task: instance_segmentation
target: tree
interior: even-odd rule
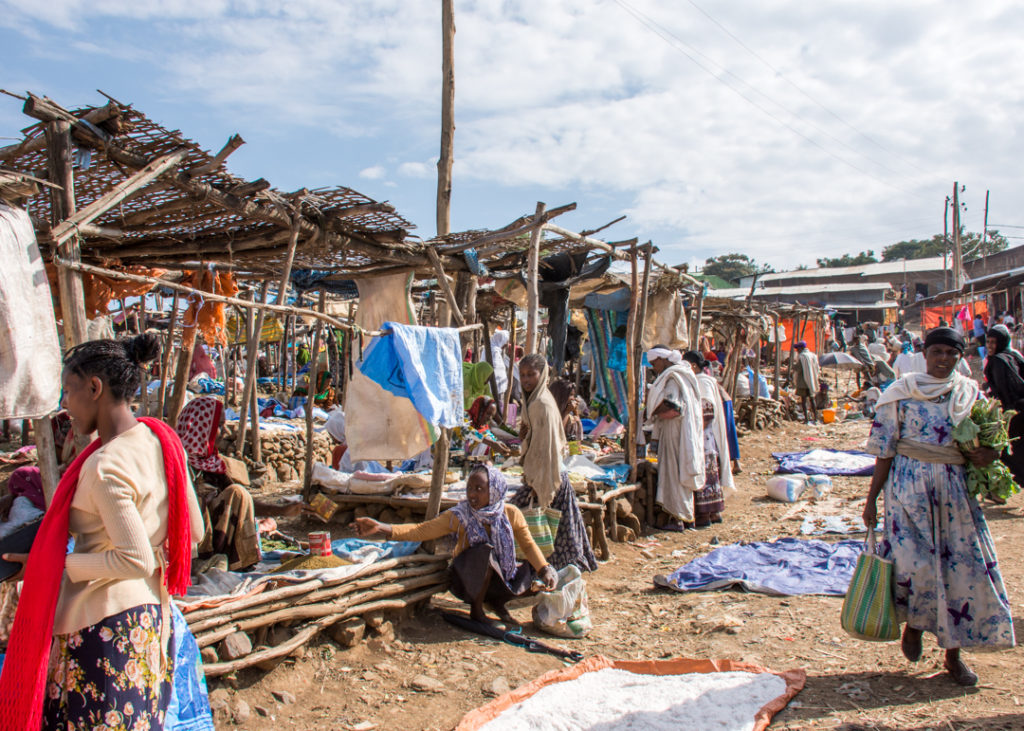
[[[817,259],[818,266],[831,268],[838,267],[856,266],[873,263],[877,263],[878,259],[875,256],[873,250],[863,251],[856,255],[845,254],[841,257],[831,258],[826,257]]]
[[[706,275],[716,275],[736,285],[742,277],[753,275],[758,272],[758,268],[754,260],[747,255],[736,253],[730,253],[707,259],[702,272]]]
[[[943,252],[952,253],[952,235],[947,242],[941,234],[937,234],[929,239],[923,240],[911,239],[888,246],[883,249],[882,261],[895,261],[903,259],[917,259],[944,255]],[[980,233],[965,232],[961,234],[961,249],[964,260],[986,256],[1008,248],[1008,240],[996,230],[990,230],[983,246]]]

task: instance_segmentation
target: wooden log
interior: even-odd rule
[[[38,135],[16,144],[0,147],[0,162],[5,162],[44,149],[47,143],[45,135]],[[90,109],[81,119],[95,125],[120,115],[120,107],[112,101],[103,106]]]
[[[773,397],[776,401],[780,398],[781,380],[781,345],[779,332],[780,328],[779,316],[777,312],[771,311],[771,315],[773,326],[774,354],[774,366],[773,375],[774,379],[773,392]]]
[[[472,249],[477,249],[480,256],[492,250],[485,248],[490,244],[505,245],[511,240],[531,231],[556,217],[576,209],[577,203],[572,203],[547,210],[539,219],[535,216],[524,216],[505,227],[488,233],[464,243],[442,247],[444,254],[450,255]]]
[[[439,237],[450,233],[450,216],[453,158],[455,84],[454,79],[454,38],[456,30],[454,20],[453,0],[442,0],[442,85],[440,155],[437,165],[436,230]]]
[[[427,247],[426,252],[437,277],[439,286],[444,294],[452,317],[460,327],[465,325],[466,323],[453,291],[445,273],[444,267],[436,250],[432,247]]]
[[[72,147],[69,122],[58,120],[47,123],[45,134],[47,149],[47,166],[49,179],[60,188],[50,188],[51,222],[54,228],[75,214],[76,208]],[[84,289],[81,274],[67,269],[58,269],[57,275],[64,336],[64,348],[69,349],[86,340],[88,323],[85,310]],[[55,249],[55,254],[70,261],[80,261],[80,249],[78,239],[74,237]]]
[[[312,478],[313,450],[313,412],[319,372],[319,351],[322,338],[322,322],[318,321],[314,337],[312,359],[309,373],[310,383],[307,392],[307,399],[305,413],[305,431],[306,439],[304,461],[304,475],[303,498],[307,502],[312,499],[313,485]],[[319,294],[318,310],[322,312],[326,309],[326,290],[321,290]]]
[[[246,369],[241,396],[238,427],[236,432],[235,451],[236,456],[241,457],[243,453],[246,433],[246,419],[248,412],[257,401],[256,374],[259,349],[259,344],[265,313],[265,309],[257,309],[254,314],[250,309],[250,317],[252,321],[246,345]],[[253,432],[255,436],[253,444],[253,459],[257,458],[256,452],[260,443],[259,436],[258,407],[253,418]],[[265,280],[260,288],[259,301],[266,303],[269,286],[269,282]]]
[[[447,579],[447,569],[423,576],[418,576],[380,584],[356,594],[333,601],[291,607],[234,622],[197,635],[196,640],[200,648],[213,644],[238,631],[246,631],[280,622],[318,618],[331,615],[341,610],[380,598],[387,598],[426,586],[444,584]]]
[[[633,410],[629,417],[636,423],[634,431],[634,458],[631,468],[631,479],[635,479],[636,458],[636,444],[641,431],[642,422],[640,408],[640,381],[643,345],[643,335],[645,331],[649,295],[650,277],[653,266],[653,243],[648,241],[644,248],[645,268],[639,295],[639,311],[634,328],[634,341],[630,342],[634,350],[633,362],[635,395],[633,402]],[[617,530],[613,530],[613,539],[617,539]]]
[[[31,420],[37,453],[37,464],[39,468],[45,500],[47,506],[51,503],[60,479],[60,472],[57,459],[57,446],[54,439],[50,416],[49,415]],[[28,435],[23,432],[23,437]],[[23,431],[25,426],[23,422]]]
[[[751,429],[755,428],[757,420],[758,408],[760,393],[759,389],[760,381],[760,372],[761,334],[759,328],[757,334],[753,372],[753,378],[750,387],[750,393],[754,398],[750,416],[749,424]]]
[[[347,581],[321,586],[325,582],[306,582],[301,586],[310,586],[302,593],[293,593],[260,604],[239,609],[229,606],[224,608],[231,610],[196,621],[189,621],[189,628],[194,634],[203,633],[229,623],[235,623],[241,620],[256,616],[263,616],[289,607],[323,603],[347,595],[399,580],[429,575],[443,576],[443,562],[429,562],[380,572],[364,578],[353,578]]]
[[[538,338],[539,303],[539,250],[543,227],[536,227],[531,234],[527,264],[527,327],[525,351],[528,355],[537,352]],[[542,202],[537,202],[535,214],[535,219],[541,219],[547,206]]]
[[[193,177],[196,177],[216,171],[232,153],[245,143],[239,134],[234,134],[228,140],[218,153],[207,163],[203,165],[191,168],[188,173]]]
[[[630,308],[628,315],[626,339],[627,347],[627,419],[624,449],[627,463],[632,473],[636,468],[636,441],[638,426],[637,422],[638,406],[638,385],[637,381],[638,371],[634,346],[637,339],[637,321],[639,306],[639,282],[636,246],[630,248],[630,263],[631,267]]]
[[[317,578],[296,584],[291,584],[254,595],[247,595],[214,607],[204,608],[184,613],[190,626],[209,617],[221,616],[225,611],[232,612],[285,598],[309,593],[319,587],[328,587],[348,582],[360,578],[387,571],[399,566],[416,563],[432,564],[446,561],[451,558],[451,554],[435,554],[416,553],[407,556],[391,558],[365,565],[351,574],[339,579],[328,580]]]
[[[515,424],[508,424],[507,418],[509,405],[514,384],[513,375],[513,369],[515,366],[515,352],[517,345],[517,310],[514,304],[509,307],[510,318],[509,364],[507,368],[507,381],[506,390],[502,400],[502,417],[507,425],[515,428]]]
[[[176,425],[177,419],[184,404],[186,387],[193,356],[198,329],[197,323],[193,317],[193,322],[190,327],[183,322],[182,341],[179,351],[173,390],[166,415],[166,420],[172,427]]]
[[[449,430],[445,428],[440,428],[440,435],[434,446],[434,451],[432,468],[431,485],[427,504],[426,519],[431,520],[439,515],[443,496],[444,482],[447,471],[449,456]]]
[[[276,658],[287,656],[311,639],[323,629],[345,619],[373,612],[404,609],[443,591],[445,585],[432,586],[401,598],[372,601],[317,620],[303,627],[288,641],[276,647],[256,652],[246,657],[232,662],[204,664],[204,669],[206,677],[217,677]]]
[[[168,377],[175,334],[177,326],[178,316],[179,293],[175,291],[173,295],[172,306],[169,316],[168,327],[164,343],[164,349],[161,359],[161,381],[158,393],[158,417],[163,419],[165,412]]]
[[[160,157],[112,188],[108,192],[85,207],[54,226],[48,235],[58,246],[77,233],[77,227],[91,222],[122,202],[143,190],[154,180],[179,166],[186,156],[185,149]],[[50,124],[63,124],[57,121]]]

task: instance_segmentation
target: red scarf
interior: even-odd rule
[[[97,438],[74,460],[61,479],[53,499],[44,516],[27,561],[24,583],[0,679],[0,729],[37,731],[41,724],[55,611],[63,576],[69,531],[69,513],[83,463],[102,445]],[[168,526],[166,546],[168,564],[164,580],[170,594],[184,594],[190,584],[191,530],[186,493],[187,477],[182,444],[175,431],[162,421],[151,418],[139,418],[160,440],[168,490]]]

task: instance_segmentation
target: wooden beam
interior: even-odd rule
[[[627,418],[624,450],[626,462],[630,467],[631,473],[636,467],[636,445],[637,425],[636,421],[638,393],[636,354],[633,345],[636,341],[637,320],[639,307],[639,284],[637,260],[637,252],[635,246],[630,251],[631,276],[630,299],[630,309],[628,314],[626,339],[627,345]],[[599,529],[595,524],[595,531]]]
[[[237,457],[241,457],[243,453],[246,433],[246,423],[252,403],[256,402],[257,397],[256,382],[256,373],[258,357],[259,345],[266,310],[261,308],[255,311],[252,327],[248,335],[246,346],[246,371],[241,398],[235,444],[235,453]],[[269,281],[264,281],[261,288],[259,298],[260,303],[266,304],[269,286]],[[255,439],[259,441],[258,409],[253,420]]]
[[[161,362],[161,381],[158,394],[158,418],[163,418],[165,413],[167,384],[175,333],[177,327],[179,296],[179,292],[174,291],[173,299]]]
[[[313,437],[313,411],[315,404],[316,389],[319,373],[319,350],[322,339],[322,321],[317,321],[316,329],[314,337],[312,358],[309,373],[310,382],[307,391],[307,398],[305,410],[305,432],[306,440],[304,461],[303,488],[303,498],[307,503],[311,500],[313,487],[312,476],[312,469],[314,452]],[[320,290],[317,309],[322,312],[326,309],[326,290]]]
[[[59,245],[75,234],[78,226],[91,222],[148,185],[152,181],[178,166],[186,156],[186,150],[180,150],[159,158],[117,185],[81,210],[67,217],[50,231],[50,238]]]
[[[57,460],[57,449],[54,438],[50,416],[48,415],[31,421],[35,440],[37,461],[40,473],[45,501],[47,507],[51,503],[60,479],[60,473]]]
[[[439,286],[444,294],[453,318],[460,327],[465,325],[465,320],[456,300],[455,295],[445,273],[444,268],[436,251],[433,247],[427,247],[426,250],[428,258],[433,266],[438,279]]]
[[[38,135],[32,138],[13,145],[0,147],[0,161],[5,162],[31,153],[40,151],[46,147],[46,140],[45,135]],[[120,115],[120,107],[113,101],[103,106],[94,108],[85,114],[81,119],[94,124],[98,124],[112,118]]]
[[[443,254],[453,255],[475,247],[480,255],[484,253],[482,247],[497,242],[505,242],[518,236],[532,231],[537,227],[558,216],[576,209],[577,205],[575,202],[547,210],[539,221],[536,216],[524,216],[503,228],[486,234],[471,241],[449,247],[442,247]]]
[[[527,264],[527,328],[525,350],[528,355],[536,352],[538,341],[539,297],[539,249],[543,226],[532,229]],[[542,202],[537,202],[534,219],[541,219],[547,206]]]
[[[61,188],[50,188],[51,204],[51,222],[55,229],[60,228],[61,222],[74,216],[76,208],[72,147],[69,122],[62,120],[47,123],[45,134],[48,157],[48,174],[51,181]],[[85,310],[84,289],[81,273],[67,269],[59,269],[57,274],[59,295],[61,306],[65,348],[70,349],[86,340],[88,323]],[[77,236],[63,241],[59,240],[54,254],[73,262],[80,262],[80,249]]]
[[[227,142],[211,161],[203,165],[191,168],[189,174],[196,177],[213,172],[218,169],[231,154],[245,143],[239,134],[234,134],[229,138]]]

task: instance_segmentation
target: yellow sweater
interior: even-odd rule
[[[456,556],[469,547],[465,529],[460,520],[450,510],[442,513],[432,520],[416,524],[397,524],[392,526],[392,541],[420,541],[433,540],[452,534],[456,534],[456,544],[454,550]],[[515,541],[533,568],[538,572],[548,563],[530,534],[525,518],[519,508],[513,505],[505,504],[505,513],[512,527]],[[489,526],[484,525],[485,530],[489,533]]]
[[[168,493],[160,441],[145,424],[139,423],[98,449],[83,465],[70,510],[69,525],[75,544],[74,552],[66,557],[64,578],[55,619],[54,634],[67,634],[95,624],[105,618],[140,605],[161,603],[162,573],[157,570],[163,559],[163,546],[167,533]],[[194,489],[190,482],[186,490],[193,543],[203,539],[204,522]]]

